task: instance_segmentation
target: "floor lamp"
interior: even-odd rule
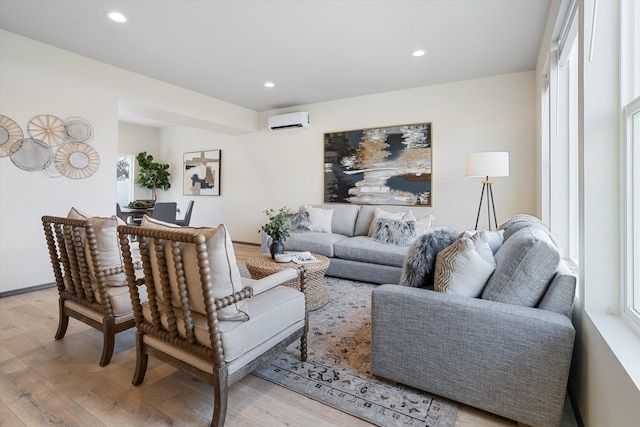
[[[486,193],[487,203],[487,209],[489,228],[491,230],[492,216],[493,214],[493,220],[496,230],[498,227],[493,194],[491,177],[509,177],[509,152],[481,152],[466,155],[466,166],[465,171],[467,177],[479,177],[484,178],[482,182],[483,185],[476,219],[475,230],[477,230],[482,204]]]

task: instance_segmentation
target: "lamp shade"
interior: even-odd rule
[[[509,152],[480,152],[480,153],[466,154],[466,166],[465,171],[467,177],[509,177]]]

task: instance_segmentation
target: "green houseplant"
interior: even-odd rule
[[[271,238],[270,249],[272,259],[277,254],[284,253],[284,247],[283,243],[290,235],[290,224],[286,216],[286,207],[282,207],[278,212],[272,209],[267,209],[263,212],[269,217],[269,222],[263,225],[257,232],[263,232]]]
[[[155,203],[157,199],[156,189],[166,190],[171,187],[169,180],[170,175],[169,168],[169,164],[163,164],[153,161],[153,156],[149,155],[145,152],[141,152],[136,157],[139,167],[139,175],[136,182],[141,186],[152,190],[152,197]]]

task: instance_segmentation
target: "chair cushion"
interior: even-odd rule
[[[232,242],[224,224],[220,224],[217,228],[203,227],[182,227],[152,219],[145,215],[140,227],[170,230],[190,233],[194,235],[201,234],[205,236],[214,298],[219,299],[230,295],[243,289],[240,273],[237,265]],[[188,291],[192,310],[205,315],[205,304],[200,279],[198,261],[194,244],[184,244],[183,249],[183,261]],[[249,316],[249,311],[246,301],[241,301],[218,311],[219,320],[247,320]],[[169,281],[172,289],[173,301],[173,306],[180,306],[177,277],[175,268],[169,268]],[[165,251],[168,266],[174,265],[170,247],[166,246]],[[157,295],[161,301],[162,292],[159,277],[154,277]],[[155,249],[150,247],[152,265],[155,261]],[[157,275],[157,268],[152,269]]]
[[[474,242],[470,238],[462,237],[439,253],[436,257],[434,291],[450,293],[473,298],[480,296],[487,281],[495,269],[496,264],[490,247],[487,241],[479,238]]]
[[[118,287],[106,287],[106,291],[111,305],[114,316],[117,317],[129,315],[133,312],[131,300],[128,286],[122,286]],[[143,286],[138,288],[138,290],[141,302],[146,302],[148,299],[146,288]],[[100,294],[97,289],[94,289],[97,301],[101,302]]]
[[[305,304],[304,295],[295,289],[285,286],[278,286],[270,290],[248,299],[247,301],[252,318],[246,322],[220,321],[218,325],[221,332],[225,362],[230,362],[259,346],[274,336],[299,322],[304,322],[305,314]],[[206,316],[198,313],[193,313],[194,330],[197,342],[211,349],[211,344]],[[182,338],[186,337],[186,330],[184,324],[184,318],[180,310],[176,310],[178,332]],[[149,303],[142,304],[143,315],[148,322],[152,322]],[[161,314],[161,322],[166,328],[168,324],[166,314]]]
[[[67,218],[73,219],[88,220],[94,229],[100,264],[102,269],[121,267],[123,264],[117,231],[117,225],[125,225],[124,221],[114,215],[110,217],[90,217],[85,213],[78,210],[72,207],[67,216]],[[107,286],[126,286],[127,284],[125,273],[118,273],[104,277]],[[97,283],[96,274],[92,260],[90,249],[88,243],[83,235],[83,240],[85,243],[85,255],[87,259],[90,277],[92,284]]]
[[[536,306],[546,291],[547,287],[557,270],[560,262],[560,254],[547,232],[538,225],[530,225],[519,229],[507,239],[496,253],[496,270],[489,280],[482,294],[482,298],[495,301],[531,307]]]

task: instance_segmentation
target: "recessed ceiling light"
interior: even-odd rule
[[[112,20],[119,23],[123,23],[127,21],[127,19],[122,13],[115,11],[113,11],[108,13],[108,17]]]
[[[427,53],[423,50],[415,50],[412,54],[412,56],[416,57],[420,57],[425,55]]]
[[[276,85],[272,82],[267,82],[263,84],[265,85],[264,86],[268,88],[272,88]]]

